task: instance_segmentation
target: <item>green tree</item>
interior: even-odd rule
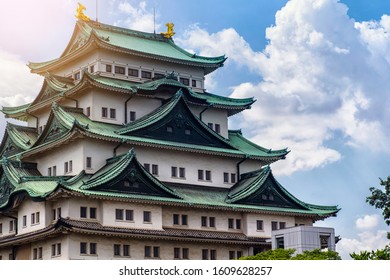
[[[244,260],[341,260],[341,259],[338,253],[333,251],[322,251],[319,249],[315,249],[310,251],[308,250],[304,252],[293,257],[295,250],[293,249],[275,249],[259,253],[254,256],[243,257],[239,259]]]
[[[390,225],[390,176],[388,176],[386,180],[379,179],[380,181],[380,185],[384,187],[384,192],[382,189],[378,189],[373,187],[370,188],[371,196],[366,197],[366,202],[378,209],[382,209],[382,214],[385,221],[387,225]]]
[[[349,255],[355,260],[390,260],[390,246],[388,245],[383,249],[379,249],[375,251],[367,252],[369,251],[363,251],[359,253],[356,253],[354,252]]]
[[[302,253],[295,256],[290,259],[294,260],[341,260],[341,258],[338,253],[338,252],[328,250],[326,251],[322,251],[319,249],[315,249],[310,251],[308,250],[306,250]]]

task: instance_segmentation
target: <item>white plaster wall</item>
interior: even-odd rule
[[[202,249],[216,250],[217,259],[224,260],[229,259],[229,250],[242,251],[244,256],[248,256],[249,249],[247,246],[219,244],[199,243],[193,243],[177,241],[169,241],[146,239],[120,238],[110,237],[110,238],[91,235],[86,235],[84,236],[72,234],[70,237],[69,256],[70,259],[78,259],[121,260],[130,259],[141,260],[145,259],[144,252],[145,246],[156,246],[160,247],[160,259],[165,260],[174,260],[174,248],[189,248],[189,260],[200,260],[202,257]],[[97,243],[97,255],[80,255],[80,242],[90,242]],[[125,244],[130,245],[130,257],[120,257],[114,256],[113,250],[114,244]],[[155,258],[149,258],[152,260]]]
[[[36,161],[38,165],[38,169],[43,175],[47,175],[49,167],[56,166],[57,172],[57,176],[65,175],[70,176],[76,175],[85,169],[87,173],[94,173],[106,164],[106,159],[113,157],[113,150],[116,144],[109,142],[102,142],[92,139],[85,138],[87,139],[80,139],[70,143],[65,144],[60,147],[56,147],[45,154],[37,156]],[[64,171],[64,163],[69,161],[72,160],[72,172],[66,173]],[[86,169],[86,157],[92,157],[92,168]]]
[[[210,230],[236,232],[242,232],[243,226],[243,217],[240,212],[232,211],[224,211],[196,209],[182,208],[177,208],[165,207],[163,210],[163,226],[166,227],[182,228],[187,229],[206,230]],[[188,225],[173,225],[173,214],[187,215]],[[211,217],[215,217],[216,226],[212,228],[210,227],[201,227],[201,216]],[[228,229],[228,219],[241,219],[241,229]],[[235,221],[234,226],[235,228]],[[181,223],[181,217],[180,220]]]
[[[84,68],[89,67],[96,64],[99,58],[99,56],[98,51],[94,50],[96,51],[91,52],[68,63],[64,65],[59,68],[52,71],[51,72],[56,75],[69,77],[69,75],[73,77],[74,73],[82,71]]]
[[[228,138],[228,119],[227,110],[212,108],[207,108],[202,114],[202,120],[206,125],[209,123],[213,123],[213,127],[215,130],[215,124],[219,124],[220,126],[220,135],[226,138]],[[200,114],[205,108],[206,107],[195,106],[191,105],[190,108],[192,112],[200,118]]]
[[[223,172],[236,173],[236,164],[240,159],[191,153],[162,149],[139,147],[135,147],[135,151],[137,156],[138,161],[142,164],[146,163],[153,164],[157,164],[159,169],[159,175],[155,177],[161,181],[188,184],[192,184],[228,188],[232,186],[233,184],[223,182]],[[171,166],[184,167],[186,170],[186,178],[175,178],[171,177]],[[198,180],[198,169],[205,170],[211,170],[211,181]],[[126,153],[130,147],[123,146],[118,150],[118,154]]]
[[[73,199],[69,201],[68,215],[70,219],[92,221],[96,222],[97,221],[101,222],[102,220],[102,212],[103,210],[101,206],[101,202],[100,200],[92,199],[73,198]],[[89,216],[89,208],[92,208],[90,207],[96,208],[96,212],[97,216],[96,219],[90,219]],[[80,218],[80,207],[87,207],[87,218]]]
[[[264,237],[271,237],[271,230],[272,232],[271,223],[272,221],[281,222],[286,222],[286,228],[295,226],[295,219],[293,216],[271,215],[260,214],[250,213],[245,213],[243,218],[245,227],[244,225],[243,229],[244,233],[249,236]],[[257,220],[263,220],[263,231],[257,231]]]
[[[64,235],[57,237],[53,238],[49,238],[41,241],[31,243],[30,255],[29,259],[32,260],[33,258],[33,252],[34,248],[37,248],[42,247],[42,259],[45,260],[65,260],[69,259],[69,237],[65,235]],[[60,243],[61,245],[61,253],[60,255],[52,256],[52,247],[51,249],[52,244],[57,244]]]
[[[11,232],[8,230],[10,230],[9,223],[12,219],[8,217],[2,216],[0,216],[0,224],[2,224],[2,233],[0,233],[0,238],[4,236],[10,235],[15,233],[15,231]]]
[[[136,228],[151,229],[162,230],[162,207],[157,205],[144,204],[132,203],[124,203],[108,201],[104,201],[102,204],[102,222],[104,226],[112,226],[119,227]],[[122,221],[115,221],[115,209],[128,209],[134,211],[134,222]],[[152,216],[150,224],[143,221],[143,211],[150,211]]]
[[[46,209],[45,202],[34,202],[30,199],[25,199],[20,206],[18,212],[18,235],[27,233],[35,231],[41,229],[45,228],[47,224]],[[31,214],[38,212],[39,212],[40,219],[39,223],[33,224],[32,226],[31,221]],[[26,215],[27,220],[27,224],[26,227],[23,227],[23,216]]]
[[[162,105],[161,100],[149,98],[142,97],[138,96],[134,96],[127,104],[128,123],[130,119],[130,111],[135,111],[136,113],[136,118],[138,119],[150,113],[161,106]],[[124,107],[124,103],[123,101],[123,105]]]

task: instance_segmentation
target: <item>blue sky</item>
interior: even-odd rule
[[[245,135],[260,145],[275,149],[287,147],[292,151],[285,160],[271,166],[279,181],[297,197],[309,203],[329,205],[339,205],[342,209],[337,218],[331,218],[317,224],[334,227],[342,239],[337,248],[345,259],[349,252],[383,247],[388,242],[385,237],[388,228],[383,221],[380,211],[366,204],[365,199],[369,194],[368,187],[379,186],[379,177],[386,178],[390,173],[389,117],[390,89],[390,18],[390,5],[384,0],[289,0],[247,0],[243,6],[236,2],[219,0],[177,1],[99,0],[99,20],[104,23],[153,32],[153,8],[156,12],[155,26],[158,32],[164,31],[166,22],[175,22],[175,42],[184,48],[202,55],[225,55],[229,57],[224,67],[207,77],[206,85],[209,91],[226,96],[239,97],[254,96],[257,100],[253,108],[230,120],[230,128],[242,128]],[[74,30],[76,0],[42,0],[30,1],[16,0],[3,4],[0,19],[0,38],[8,38],[0,42],[0,104],[5,106],[22,104],[30,101],[39,91],[43,79],[29,73],[25,64],[29,61],[43,61],[59,57]],[[95,0],[83,0],[88,15],[95,18]],[[5,12],[19,6],[18,14]],[[1,117],[0,126],[3,132],[5,120]]]

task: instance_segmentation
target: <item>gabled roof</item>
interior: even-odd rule
[[[184,96],[183,91],[180,89],[171,100],[164,105],[161,106],[151,113],[126,125],[116,132],[121,135],[138,136],[155,139],[179,142],[182,143],[199,145],[231,149],[235,149],[225,139],[202,122],[199,118],[194,115],[187,105]]]
[[[22,126],[10,123],[7,124],[4,135],[2,141],[0,145],[0,156],[9,156],[29,149],[35,142],[37,138],[37,132],[35,128],[31,127]]]
[[[44,82],[40,92],[33,102],[21,106],[11,107],[3,107],[1,111],[8,117],[24,121],[26,121],[29,113],[34,114],[35,111],[51,105],[52,102],[59,102],[67,96],[71,96],[76,93],[88,87],[97,87],[114,93],[119,91],[126,94],[143,96],[153,98],[158,97],[160,91],[164,91],[169,90],[173,94],[181,88],[189,104],[194,104],[200,106],[217,108],[227,110],[228,116],[230,116],[249,108],[256,101],[252,98],[236,99],[217,95],[210,93],[197,93],[178,81],[177,78],[169,78],[169,77],[147,82],[143,84],[94,75],[84,70],[81,80],[78,83],[74,84],[72,79],[48,74],[46,74]]]
[[[244,174],[241,175],[241,180],[231,188],[227,196],[226,202],[233,204],[241,204],[261,206],[274,207],[290,209],[308,210],[320,214],[336,214],[339,210],[337,206],[322,206],[304,203],[290,193],[275,179],[269,166],[266,166],[262,169],[257,171]]]
[[[113,26],[91,21],[87,22],[79,20],[76,24],[73,34],[69,43],[62,55],[58,58],[47,62],[39,63],[29,63],[29,67],[36,73],[42,73],[55,68],[67,61],[77,58],[78,55],[88,52],[92,46],[92,48],[98,47],[142,57],[165,61],[192,66],[196,66],[204,68],[206,74],[209,73],[222,66],[226,58],[225,56],[213,57],[204,57],[189,53],[175,44],[173,40],[165,38],[162,34],[147,33]]]
[[[10,206],[13,199],[20,195],[25,195],[25,194],[34,199],[44,199],[49,194],[53,192],[58,185],[57,183],[58,179],[57,177],[48,177],[42,176],[36,168],[36,164],[11,161],[4,157],[0,162],[1,163],[0,172],[0,208],[5,208]]]
[[[78,180],[67,181],[63,183],[66,187],[74,190],[76,185],[77,190],[81,192],[86,190],[93,191],[111,192],[129,194],[165,197],[180,199],[180,197],[177,193],[166,186],[149,173],[144,168],[137,160],[133,148],[129,152],[123,155],[108,159],[106,165],[99,170],[91,177],[87,179],[83,178],[78,179],[82,181],[82,185]]]

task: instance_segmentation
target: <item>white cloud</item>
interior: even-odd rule
[[[252,108],[243,113],[243,122],[239,125],[244,128],[250,124],[250,132],[253,140],[261,145],[275,149],[287,147],[292,151],[287,157],[286,161],[275,163],[274,170],[279,173],[290,174],[298,170],[309,170],[339,160],[342,156],[341,152],[330,145],[332,138],[337,134],[345,144],[358,148],[365,148],[390,152],[387,142],[389,136],[385,129],[390,123],[390,79],[390,16],[384,15],[379,22],[356,22],[347,15],[347,7],[336,0],[291,0],[276,14],[274,26],[267,28],[266,35],[269,42],[263,52],[254,51],[251,47],[234,29],[230,28],[211,34],[197,26],[192,27],[180,41],[181,45],[197,51],[202,55],[217,55],[226,54],[229,58],[227,62],[246,67],[259,76],[259,82],[246,83],[236,86],[230,96],[240,98],[253,96],[257,101]]]
[[[370,251],[379,249],[383,249],[385,246],[389,244],[389,240],[387,238],[387,231],[385,230],[378,229],[379,221],[381,221],[381,217],[375,214],[373,215],[365,215],[356,219],[355,224],[357,231],[358,231],[357,238],[342,237],[341,241],[337,245],[337,251],[339,252],[343,259],[350,259],[349,254],[354,252],[358,253],[362,251]]]
[[[28,67],[25,64],[19,57],[1,50],[0,48],[0,77],[2,77],[0,80],[0,104],[3,106],[13,106],[22,105],[32,101],[40,89],[42,85],[43,78],[37,75],[31,74]]]
[[[126,19],[117,21],[115,24],[117,25],[124,26],[131,29],[147,32],[154,32],[154,26],[158,30],[162,24],[157,23],[155,24],[154,14],[153,11],[147,9],[147,5],[145,1],[138,2],[138,5],[133,5],[126,1],[121,1],[118,6],[118,11],[126,16]]]
[[[377,227],[380,219],[379,215],[366,215],[362,217],[357,219],[356,221],[356,225],[357,229],[363,230],[366,229],[371,229]]]

